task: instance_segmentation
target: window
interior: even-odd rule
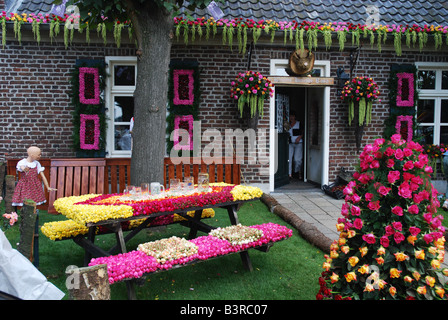
[[[134,100],[133,96],[135,89],[137,70],[136,57],[106,57],[107,69],[108,76],[106,91],[106,106],[108,115],[107,144],[106,149],[110,157],[131,157],[131,139],[130,128],[131,120],[134,115]]]
[[[419,99],[417,105],[417,120],[420,126],[418,135],[422,137],[421,144],[448,144],[448,63],[417,63],[418,73],[417,80],[417,84],[419,91]]]

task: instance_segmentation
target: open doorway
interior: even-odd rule
[[[303,181],[320,187],[323,183],[322,170],[324,165],[323,161],[324,157],[323,138],[323,121],[324,87],[288,86],[282,87],[277,85],[275,92],[275,130],[277,130],[277,170],[274,176],[274,189],[286,186],[286,188],[294,188],[303,187]],[[296,132],[290,129],[291,123],[290,114],[294,114],[300,131]],[[292,133],[294,140],[298,135],[302,135],[302,141],[296,144],[290,139]],[[299,155],[299,159],[294,158]]]

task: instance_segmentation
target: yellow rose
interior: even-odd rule
[[[354,272],[350,272],[345,275],[344,276],[347,282],[355,281],[357,280],[356,275]]]
[[[389,293],[393,296],[395,296],[395,295],[397,291],[395,287],[391,286],[389,289]]]
[[[371,292],[375,290],[374,286],[372,284],[366,283],[366,285],[364,291]]]
[[[412,274],[414,278],[414,279],[418,281],[420,278],[421,277],[420,273],[419,273],[416,271],[415,270]]]
[[[404,279],[405,282],[411,283],[413,283],[411,282],[415,280],[413,279],[409,276],[405,276]]]
[[[366,264],[364,264],[364,265],[360,267],[357,271],[361,274],[365,274],[369,272],[369,266]]]
[[[380,255],[378,256],[384,255],[386,251],[384,247],[383,246],[379,246],[381,247],[377,250],[377,255]]]
[[[323,264],[323,270],[324,268],[327,272],[331,267],[331,263],[325,262]]]
[[[330,277],[331,281],[331,283],[335,283],[339,281],[339,275],[333,272],[332,276]]]
[[[415,250],[415,256],[417,259],[424,260],[425,258],[425,253],[423,249],[421,250]]]
[[[431,287],[433,287],[435,283],[435,278],[430,276],[426,276],[425,279],[426,284],[430,286]]]
[[[391,268],[390,271],[390,277],[393,278],[399,278],[402,271],[401,271],[396,268]]]
[[[426,293],[426,286],[420,286],[417,288],[417,292],[420,294],[425,295]]]
[[[401,252],[398,252],[394,254],[394,255],[396,259],[396,261],[403,261],[408,259],[409,257],[405,254]]]
[[[443,298],[445,293],[445,290],[439,286],[436,286],[436,291],[435,289],[436,294],[440,296],[440,298]]]
[[[368,250],[368,248],[366,247],[362,247],[358,250],[361,252],[361,257],[363,257],[367,254]]]
[[[440,261],[435,259],[431,261],[431,264],[432,268],[437,269],[439,269],[441,265]]]
[[[341,250],[344,254],[348,254],[349,250],[350,252],[350,247],[348,246],[343,246],[342,245]]]
[[[353,268],[357,263],[358,263],[359,259],[358,257],[354,256],[353,256],[349,258],[348,261]]]

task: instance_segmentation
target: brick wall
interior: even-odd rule
[[[134,55],[134,48],[124,46],[118,50],[114,45],[90,44],[92,45],[76,44],[67,49],[60,43],[43,43],[39,46],[34,42],[23,42],[21,46],[15,42],[8,42],[5,49],[0,49],[0,125],[2,129],[0,137],[0,159],[16,157],[23,157],[28,146],[36,143],[43,147],[44,157],[69,157],[74,156],[71,146],[72,124],[71,107],[69,103],[70,83],[70,73],[77,59],[102,59],[106,56]],[[239,117],[235,101],[229,97],[230,83],[238,73],[246,70],[247,58],[238,53],[235,47],[232,52],[227,46],[193,45],[174,45],[172,51],[172,59],[196,59],[201,69],[201,99],[199,116],[202,121],[202,130],[217,128],[223,130],[241,128],[245,125]],[[432,54],[416,52],[406,52],[400,57],[389,51],[377,52],[376,47],[372,50],[362,49],[354,75],[372,76],[380,86],[382,103],[375,103],[371,124],[366,127],[362,144],[373,142],[374,138],[382,134],[384,121],[388,116],[389,109],[387,96],[389,71],[392,63],[413,63],[420,61],[448,62],[448,52],[439,52]],[[329,180],[334,180],[341,166],[352,170],[357,162],[359,154],[356,150],[353,128],[348,126],[347,104],[342,104],[336,94],[337,89],[335,85],[331,90],[330,111],[330,135]],[[292,47],[257,45],[252,56],[251,69],[269,75],[270,59],[288,59],[291,51]],[[331,64],[331,76],[336,78],[336,69],[342,65],[348,73],[349,67],[349,53],[336,51],[316,52],[316,60],[329,60]],[[269,166],[245,164],[243,168],[244,179],[253,182],[268,182],[268,176],[260,174],[260,170],[266,170]],[[269,104],[265,102],[265,116],[259,122],[259,129],[269,130]],[[250,159],[246,157],[246,164]]]

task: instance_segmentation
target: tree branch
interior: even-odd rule
[[[125,5],[126,5],[130,20],[131,20],[137,42],[138,49],[137,50],[136,54],[139,58],[143,53],[142,46],[142,32],[140,26],[140,25],[137,14],[136,6],[134,5],[137,3],[132,0],[125,0]]]

